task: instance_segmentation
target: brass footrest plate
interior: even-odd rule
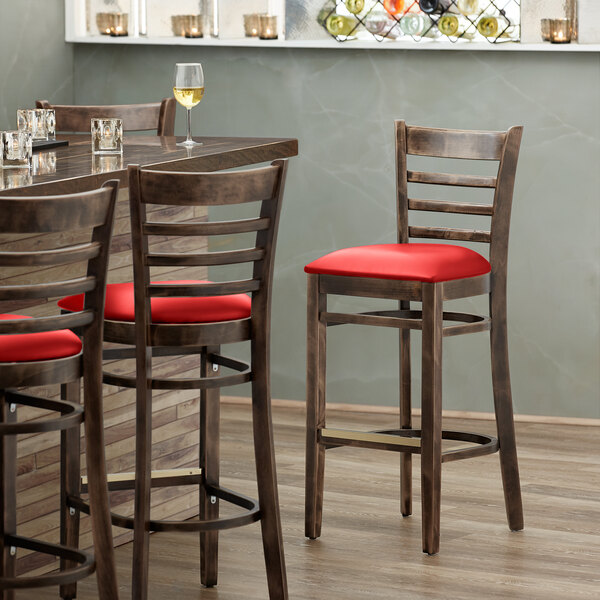
[[[151,487],[167,487],[177,485],[195,485],[202,482],[202,469],[198,468],[187,468],[183,469],[155,470],[151,472]],[[123,472],[125,473],[108,474],[107,479],[109,491],[124,490],[130,490],[134,489],[135,483],[135,472]],[[87,476],[81,476],[81,489],[82,493],[87,493],[88,480]]]

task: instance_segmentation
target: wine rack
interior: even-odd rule
[[[505,42],[518,42],[520,38],[520,10],[521,0],[442,0],[438,3],[432,0],[326,0],[317,17],[318,23],[335,39],[340,42],[355,39],[385,41],[404,41],[408,40],[434,42],[488,42],[493,44]],[[436,12],[425,12],[436,5]]]

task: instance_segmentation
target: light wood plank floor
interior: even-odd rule
[[[525,510],[526,530],[511,534],[506,525],[497,455],[444,464],[441,553],[433,558],[421,553],[418,463],[416,459],[414,516],[403,519],[399,513],[398,457],[390,453],[348,448],[332,450],[327,453],[323,537],[315,542],[303,538],[304,418],[303,411],[279,407],[274,410],[277,457],[290,596],[294,600],[389,600],[454,599],[567,600],[600,598],[600,429],[591,427],[523,423],[517,426]],[[199,554],[197,534],[156,534],[151,537],[151,600],[250,600],[267,598],[259,524],[221,534],[219,586],[203,590],[199,584]],[[223,405],[222,464],[223,484],[244,493],[255,495],[249,408],[244,406]],[[360,429],[395,426],[391,417],[330,411],[328,425]],[[122,598],[129,598],[130,543],[117,550]],[[447,420],[444,427],[493,433],[493,422]],[[56,590],[20,592],[18,600],[57,599]],[[96,599],[93,577],[81,582],[79,600]]]

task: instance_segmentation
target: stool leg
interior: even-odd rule
[[[102,337],[101,328],[91,327],[87,331],[84,346],[84,396],[85,416],[84,423],[86,446],[86,461],[90,507],[99,600],[118,600],[118,587],[116,573],[105,460],[104,421],[102,395],[102,365],[101,354],[93,349],[102,347]]]
[[[152,403],[152,390],[148,388],[151,377],[151,349],[145,347],[145,340],[138,340],[136,356],[136,446],[134,536],[132,576],[132,600],[146,600],[148,592],[149,548],[149,530],[151,495]]]
[[[490,297],[490,313],[492,320],[490,335],[493,390],[502,477],[503,483],[507,516],[509,528],[514,531],[522,530],[524,526],[523,511],[517,455],[510,379],[508,351],[505,286],[493,286],[493,291]]]
[[[255,331],[251,342],[252,378],[252,401],[254,446],[263,543],[270,600],[288,600],[288,592],[278,495],[271,412],[268,325],[259,322],[252,326]]]
[[[422,436],[421,460],[422,530],[423,551],[431,555],[439,552],[442,448],[442,326],[442,285],[433,283],[423,283],[422,290],[423,318],[422,341],[422,417],[421,424]]]
[[[326,310],[327,296],[318,292],[318,275],[309,274],[307,281],[307,372],[306,397],[307,423],[305,501],[305,536],[311,539],[317,539],[321,534],[322,516],[324,485],[325,447],[318,443],[318,430],[325,427],[326,419],[326,325],[320,322],[319,315]]]
[[[0,507],[2,515],[0,538],[1,561],[0,568],[0,577],[16,577],[16,555],[12,553],[10,544],[5,544],[5,536],[16,534],[16,475],[17,439],[15,435],[0,436],[0,453],[1,487]],[[16,411],[10,412],[10,403],[6,402],[5,390],[0,390],[0,413],[1,421],[7,423],[14,423],[16,419]],[[15,590],[2,590],[0,594],[0,600],[15,600]]]
[[[411,370],[410,347],[410,329],[402,329],[399,334],[400,336],[400,429],[412,429],[411,400]],[[412,455],[409,453],[401,453],[400,457],[401,473],[401,514],[406,517],[412,514]],[[401,301],[400,306],[401,310],[410,310],[410,303],[407,301]]]
[[[67,496],[79,496],[80,492],[80,426],[61,431],[61,497],[60,520],[60,543],[71,548],[79,548],[80,511],[74,511],[71,515],[71,510],[67,505]],[[61,399],[80,404],[80,380],[76,381],[61,385]],[[73,600],[77,594],[77,582],[60,586],[60,597],[64,600]],[[76,566],[75,562],[61,559],[60,569],[65,570]]]
[[[200,398],[200,465],[203,475],[203,481],[210,485],[219,485],[219,439],[220,417],[220,388],[202,390]],[[212,532],[200,532],[201,582],[205,587],[211,587],[217,584],[218,566],[218,531]],[[219,499],[207,493],[204,485],[200,486],[199,515],[201,520],[216,519],[219,515]],[[219,346],[205,348],[201,358],[201,377],[217,376],[218,372],[213,371],[213,365],[207,355],[211,353],[219,353]]]

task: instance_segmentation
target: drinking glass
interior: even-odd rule
[[[176,63],[175,70],[173,90],[175,99],[187,110],[187,139],[183,142],[176,143],[179,146],[184,146],[189,147],[202,144],[197,142],[192,139],[191,130],[191,109],[195,106],[202,100],[204,93],[204,79],[202,67],[200,63]]]

